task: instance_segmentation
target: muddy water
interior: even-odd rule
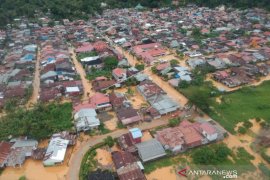
[[[32,95],[28,102],[26,106],[29,107],[34,104],[37,103],[40,89],[40,51],[38,48],[37,58],[35,68],[35,72],[33,82],[33,90]]]
[[[138,109],[140,109],[141,108],[143,104],[147,104],[147,103],[141,95],[140,95],[135,87],[132,87],[132,91],[134,92],[134,95],[131,97],[129,99],[133,107],[133,108]]]
[[[108,112],[109,114],[113,116],[110,120],[104,122],[105,127],[110,130],[112,131],[116,129],[117,128],[117,124],[118,120],[115,113],[113,112]]]
[[[43,166],[41,161],[37,161],[30,159],[28,159],[21,168],[14,168],[10,167],[6,168],[0,177],[0,180],[18,180],[21,176],[25,176],[30,180],[65,180],[66,174],[69,166],[65,165],[58,166],[52,167],[46,167],[46,168]]]
[[[95,158],[98,162],[100,164],[103,166],[105,166],[113,164],[111,153],[106,150],[102,149],[96,149],[97,154]]]
[[[79,75],[80,75],[84,90],[83,100],[87,100],[88,98],[87,93],[90,93],[90,95],[93,95],[94,92],[93,92],[91,83],[86,78],[86,73],[81,63],[77,60],[75,55],[74,52],[74,48],[69,48],[69,51],[72,55],[73,62],[76,70]]]
[[[150,133],[149,131],[145,131],[144,133],[143,131],[143,135],[141,141],[142,139],[142,142],[149,140],[153,138]]]
[[[148,180],[176,180],[181,179],[180,176],[177,175],[173,167],[171,166],[169,167],[164,167],[156,170],[147,175],[146,176]],[[186,179],[184,176],[182,179]]]

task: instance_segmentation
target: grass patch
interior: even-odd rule
[[[266,177],[267,178],[268,177],[269,179],[270,175],[270,170],[265,164],[261,163],[260,163],[258,167]]]
[[[213,87],[209,83],[205,83],[199,86],[190,86],[186,88],[182,89],[177,89],[182,93],[189,99],[194,101],[192,103],[196,105],[201,109],[210,115],[213,119],[217,121],[227,130],[232,133],[235,133],[234,128],[238,122],[245,122],[250,119],[257,118],[265,119],[266,123],[270,123],[270,98],[269,93],[270,85],[270,81],[267,81],[259,86],[255,87],[244,87],[236,91],[223,94],[221,99],[221,103],[216,102],[216,98],[220,93]],[[203,101],[199,100],[202,99]]]
[[[150,162],[144,164],[144,169],[145,167],[144,171],[147,175],[148,174],[156,170],[157,169],[170,166],[175,165],[180,165],[187,162],[188,161],[184,158],[180,156],[182,155],[178,155],[176,156],[172,156],[168,157],[168,156],[161,159],[160,159]]]
[[[244,150],[246,149],[239,148],[234,151],[230,149],[223,143],[219,144],[213,144],[193,149],[178,155],[173,156],[172,154],[160,159],[154,161],[148,162],[144,164],[145,173],[148,174],[160,168],[172,166],[178,170],[189,166],[192,171],[196,169],[201,170],[226,170],[230,171],[233,170],[237,170],[237,174],[240,175],[243,173],[255,171],[256,169],[251,162],[254,157]],[[213,179],[220,179],[220,176],[214,176],[214,175],[210,177]]]
[[[270,85],[270,81],[268,81],[257,87],[245,87],[235,92],[230,93],[223,96],[222,103],[218,103],[214,101],[211,101],[212,110],[210,114],[214,119],[221,123],[221,125],[229,131],[233,133],[235,128],[236,124],[242,121],[247,121],[254,118],[263,118],[266,122],[270,123],[270,104],[269,106],[270,98],[269,93]]]

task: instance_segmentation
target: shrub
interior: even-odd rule
[[[172,118],[174,119],[170,119],[169,122],[169,126],[172,127],[178,126],[180,122],[180,119],[178,118]]]
[[[266,177],[270,177],[270,171],[268,167],[267,169],[267,166],[265,164],[261,163],[258,165],[258,167]]]
[[[108,145],[110,147],[114,146],[114,140],[111,136],[107,136],[107,137],[108,138],[104,139],[104,143]]]
[[[194,163],[196,164],[207,165],[212,165],[216,164],[221,163],[226,160],[229,155],[231,154],[231,150],[224,144],[216,144],[212,146],[205,146],[199,149],[196,149],[191,155],[192,158]]]
[[[241,126],[241,127],[238,128],[238,133],[242,134],[246,134],[247,130],[246,128]]]
[[[253,125],[250,121],[246,121],[243,123],[244,127],[246,127],[248,129],[252,127]]]
[[[137,69],[140,71],[144,70],[145,69],[145,65],[143,64],[136,64],[135,67]]]

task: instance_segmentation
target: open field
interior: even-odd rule
[[[245,121],[258,117],[263,119],[268,122],[270,122],[270,104],[269,106],[270,98],[269,94],[270,90],[270,81],[268,81],[257,87],[245,87],[233,93],[225,94],[227,95],[222,95],[221,103],[217,103],[216,101],[212,101],[211,107],[212,111],[210,114],[214,119],[221,123],[221,125],[231,132],[233,132],[234,127],[238,122]]]
[[[181,90],[182,93],[189,98],[197,94],[202,94],[206,96],[208,100],[207,99],[207,104],[209,107],[209,114],[213,119],[217,121],[227,130],[232,133],[235,133],[234,129],[236,125],[240,122],[246,121],[250,119],[253,119],[258,117],[263,119],[267,122],[270,122],[270,104],[269,106],[270,98],[269,94],[270,90],[270,81],[266,81],[259,86],[255,87],[251,86],[242,88],[236,91],[223,94],[218,97],[219,101],[216,101],[217,97],[219,94],[214,88],[209,87],[206,85],[198,86],[200,87],[195,86],[191,86],[185,89]],[[196,106],[200,107],[199,105]]]

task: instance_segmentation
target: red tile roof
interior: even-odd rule
[[[113,74],[114,74],[119,77],[123,76],[122,75],[122,74],[126,74],[126,70],[121,68],[117,68],[113,70]]]

